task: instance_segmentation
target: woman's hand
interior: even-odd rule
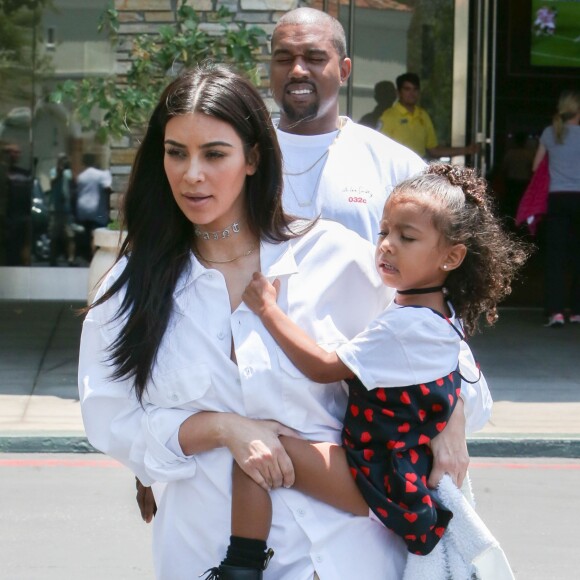
[[[266,491],[283,486],[292,487],[295,478],[293,465],[279,439],[280,434],[298,438],[297,433],[275,421],[263,420],[253,420],[237,415],[228,414],[227,423],[224,427],[224,444],[230,451],[234,459],[245,473]]]
[[[255,272],[250,282],[242,294],[242,299],[251,310],[260,317],[271,307],[276,305],[277,296],[280,286],[279,280],[274,280],[273,285],[259,272]]]
[[[433,466],[427,483],[431,488],[435,488],[445,473],[449,474],[456,485],[460,488],[466,475],[469,462],[465,433],[465,418],[463,400],[459,398],[455,408],[444,430],[431,440],[431,446],[433,453]]]

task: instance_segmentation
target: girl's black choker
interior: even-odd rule
[[[443,291],[444,286],[437,286],[435,287],[419,288],[415,289],[401,290],[397,290],[397,293],[403,295],[413,295],[433,293]]]

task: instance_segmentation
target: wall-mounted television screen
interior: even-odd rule
[[[531,38],[530,61],[531,66],[554,67],[580,67],[580,0],[532,0],[531,21]]]

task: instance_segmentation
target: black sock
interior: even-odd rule
[[[221,563],[230,566],[234,566],[262,570],[266,559],[266,553],[267,545],[264,540],[251,539],[235,536],[230,536],[230,544],[227,550],[226,557]]]

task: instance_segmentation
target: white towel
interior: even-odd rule
[[[504,552],[497,541],[474,509],[474,499],[468,475],[460,491],[449,475],[445,475],[438,485],[435,495],[439,502],[452,512],[453,516],[442,539],[430,554],[423,556],[409,554],[403,580],[515,580]]]

